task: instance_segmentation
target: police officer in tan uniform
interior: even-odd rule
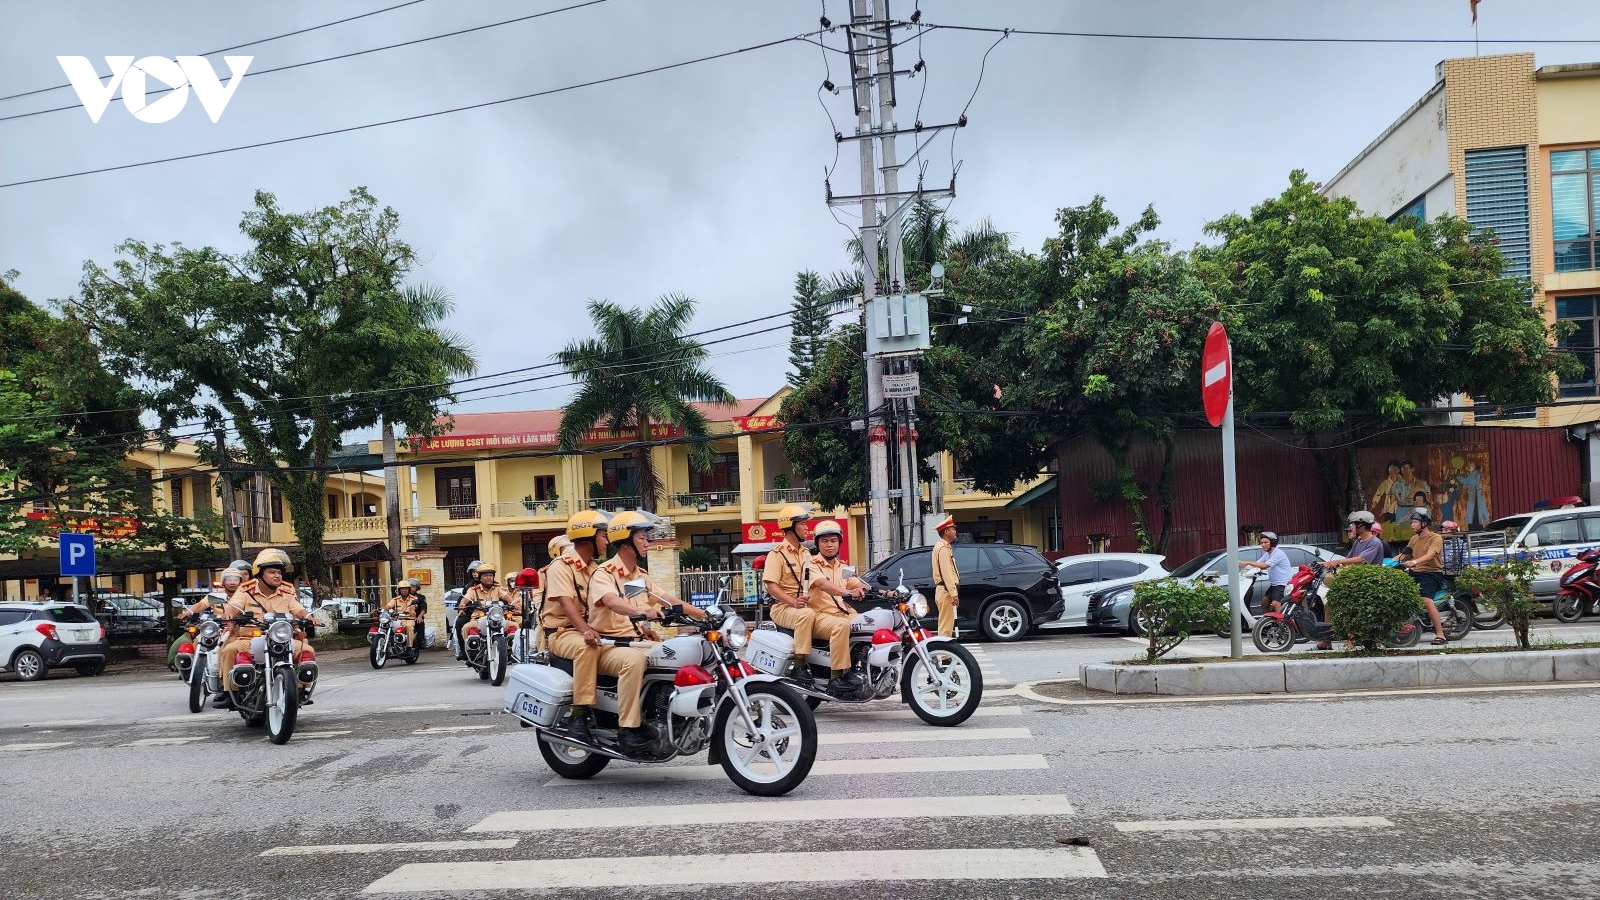
[[[548,584],[548,575],[550,567],[556,560],[572,553],[572,541],[563,533],[551,538],[547,545],[547,550],[550,562],[537,571],[538,584],[531,593],[529,599],[531,604],[526,611],[530,621],[534,622],[534,648],[538,653],[548,650],[548,640],[543,627],[537,627],[537,623],[542,620]]]
[[[415,645],[418,625],[421,620],[417,608],[417,586],[410,580],[397,583],[395,587],[395,595],[385,601],[382,608],[398,616],[397,627],[406,635],[408,648]]]
[[[235,560],[218,577],[218,589],[203,597],[184,610],[183,616],[187,617],[212,609],[221,620],[222,635],[218,645],[226,648],[235,630],[235,624],[231,620],[241,611],[230,603],[230,599],[248,575],[251,564],[242,560]],[[213,707],[221,708],[227,705],[227,691],[218,691],[211,696]],[[188,640],[188,635],[180,635],[179,640]],[[229,670],[223,669],[224,675]]]
[[[811,558],[803,543],[802,530],[815,513],[808,504],[790,504],[779,511],[777,521],[784,540],[768,554],[762,575],[765,588],[771,599],[770,615],[775,623],[794,632],[794,655],[784,676],[807,688],[815,688],[815,683],[807,665],[817,615],[808,602],[809,587],[805,575]],[[818,588],[831,596],[845,596],[845,590],[828,581],[820,581]],[[848,661],[848,635],[844,644]]]
[[[287,614],[299,619],[309,618],[310,612],[300,603],[294,586],[285,579],[290,560],[284,551],[274,548],[261,550],[252,566],[253,578],[244,581],[230,599],[231,605],[260,621],[268,614]],[[241,629],[219,654],[221,670],[231,680],[231,671],[239,653],[249,647],[251,637]],[[302,652],[310,652],[314,661],[314,651],[298,629],[293,649],[294,658],[299,662]],[[302,704],[311,705],[310,689],[302,687]]]
[[[571,553],[551,562],[546,583],[546,597],[541,622],[552,654],[573,661],[573,707],[568,733],[577,740],[593,744],[592,729],[598,672],[604,670],[618,678],[619,750],[632,755],[648,747],[648,739],[638,731],[642,723],[640,704],[645,657],[634,649],[601,645],[602,633],[588,622],[593,603],[593,580],[608,544],[608,516],[596,510],[583,510],[569,519],[566,534],[573,544]]]
[[[859,598],[865,593],[866,584],[853,576],[845,577],[846,562],[840,557],[843,530],[837,521],[824,520],[813,529],[812,534],[818,553],[811,557],[807,574],[809,608],[814,612],[813,634],[829,640],[831,677],[828,687],[833,693],[853,693],[863,685],[861,679],[852,669],[849,645],[851,623],[857,612],[844,598]],[[838,595],[827,590],[829,585],[839,590]]]
[[[956,616],[958,605],[959,573],[955,563],[952,546],[958,536],[953,516],[948,516],[935,527],[940,539],[932,551],[932,563],[935,586],[935,601],[939,612],[938,629],[940,636],[954,637]]]
[[[600,567],[591,583],[593,595],[597,601],[590,613],[589,622],[604,635],[615,637],[635,637],[635,630],[625,616],[665,607],[677,607],[696,619],[706,619],[706,612],[682,603],[659,589],[641,563],[648,551],[650,530],[660,523],[660,518],[644,511],[625,511],[612,516],[606,533],[613,553],[612,558]],[[630,600],[626,595],[625,584],[640,579],[646,584],[647,593]],[[647,640],[656,641],[661,639],[648,625],[640,629]]]
[[[469,617],[463,633],[470,635],[479,633],[478,621],[493,601],[503,602],[508,622],[517,622],[520,617],[520,595],[497,583],[497,568],[491,563],[484,562],[476,571],[476,583],[470,586],[461,599],[458,608],[458,618],[464,609]]]

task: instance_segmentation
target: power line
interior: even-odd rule
[[[299,29],[265,38],[205,52],[197,55],[208,56],[257,45],[330,27],[415,5],[426,0],[408,0],[399,4],[313,26]],[[71,81],[49,87],[31,90],[9,95],[0,96],[0,102],[34,95],[72,86]],[[110,75],[102,75],[97,72],[95,77],[103,79]]]
[[[1167,41],[1262,43],[1314,44],[1466,44],[1470,43],[1491,44],[1600,44],[1600,38],[1505,39],[1445,38],[1322,37],[1218,35],[1064,31],[928,23],[928,28],[955,31],[1096,39],[1152,40]]]
[[[0,184],[0,189],[9,188],[214,156],[239,151],[274,146],[427,119],[553,95],[630,79],[766,49],[818,35],[824,31],[813,31],[731,50],[550,89],[435,111],[288,137],[199,152],[16,181]]]
[[[583,2],[537,13],[463,29],[336,55],[249,72],[252,80],[271,74],[330,62],[343,60],[393,49],[408,47],[442,39],[522,22],[603,3],[610,0],[587,0]],[[80,109],[81,103],[0,117],[0,122],[4,122],[64,111]],[[177,87],[146,91],[146,98],[179,89]]]

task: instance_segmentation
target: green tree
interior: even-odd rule
[[[110,268],[86,262],[80,297],[68,306],[92,326],[114,372],[133,381],[169,436],[186,420],[198,420],[208,427],[233,426],[247,465],[263,472],[287,500],[309,576],[327,583],[324,492],[328,459],[347,431],[374,426],[385,415],[414,435],[435,433],[440,407],[453,398],[449,380],[474,371],[472,354],[459,338],[438,327],[452,305],[438,289],[406,289],[403,283],[414,264],[414,250],[399,237],[400,216],[360,187],[341,203],[304,213],[283,212],[273,194],[258,191],[240,226],[251,247],[241,254],[127,240]],[[202,445],[213,462],[216,448]]]
[[[791,311],[790,363],[791,369],[787,379],[791,386],[797,386],[805,382],[822,350],[830,326],[829,311],[829,293],[824,286],[821,277],[812,269],[795,274],[795,291]]]
[[[693,299],[680,294],[666,294],[647,310],[625,309],[609,301],[592,300],[587,304],[595,336],[574,341],[553,356],[580,385],[577,393],[564,409],[557,438],[563,450],[574,450],[587,431],[599,425],[618,433],[635,435],[641,502],[652,513],[658,506],[660,487],[651,452],[651,424],[679,426],[689,438],[707,438],[708,422],[694,403],[734,404],[735,398],[705,364],[707,353],[697,341],[685,334],[697,305]],[[694,442],[690,462],[707,471],[712,461],[709,441]]]
[[[1365,433],[1425,414],[1427,405],[1455,394],[1482,397],[1492,404],[1537,403],[1553,398],[1555,378],[1577,370],[1576,360],[1553,350],[1554,337],[1525,279],[1503,277],[1503,258],[1489,233],[1474,235],[1466,221],[1446,216],[1425,223],[1410,218],[1396,224],[1360,213],[1350,199],[1325,197],[1303,172],[1295,171],[1283,193],[1254,207],[1248,215],[1226,215],[1207,227],[1222,243],[1196,251],[1209,280],[1227,301],[1240,413],[1287,413],[1289,425],[1307,435],[1339,508],[1359,502],[1360,486],[1354,476],[1354,454],[1338,456],[1316,449],[1332,431],[1343,445]]]

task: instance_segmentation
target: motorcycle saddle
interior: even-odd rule
[[[548,657],[552,666],[570,675],[574,674],[572,660],[552,654]],[[615,676],[599,674],[596,679],[597,687],[610,688],[616,688],[618,683]]]

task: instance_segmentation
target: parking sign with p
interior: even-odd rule
[[[93,534],[61,533],[59,556],[61,576],[84,576],[93,577],[95,573],[95,555],[94,538]]]

